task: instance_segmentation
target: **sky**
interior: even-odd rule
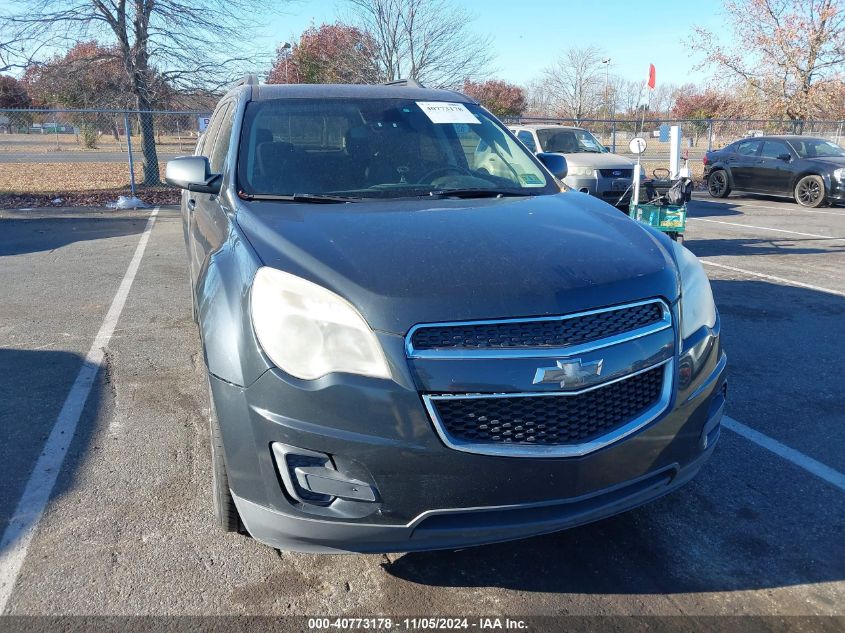
[[[719,14],[721,2],[714,0],[683,1],[647,0],[637,2],[616,0],[587,1],[579,0],[454,0],[477,17],[469,26],[471,31],[492,37],[495,58],[492,69],[495,76],[517,84],[524,84],[534,78],[568,47],[599,46],[611,60],[610,72],[632,80],[646,80],[650,63],[655,63],[658,82],[679,84],[704,81],[708,73],[692,69],[702,59],[683,42],[691,36],[694,25],[709,28],[717,32],[724,31],[724,23]],[[292,41],[312,23],[332,22],[350,13],[348,7],[340,0],[296,1],[279,4],[279,10],[270,20],[264,35],[253,40],[257,49],[272,52],[279,42]]]

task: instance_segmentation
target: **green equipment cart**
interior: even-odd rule
[[[639,201],[632,195],[629,207],[628,214],[631,218],[664,232],[675,241],[682,242],[687,218],[687,205],[688,195],[680,196],[683,201],[680,205],[667,203],[669,189],[678,185],[678,181],[668,180],[668,170],[666,170],[666,178],[657,176],[657,172],[662,170],[655,170],[653,179],[645,183],[640,190]]]

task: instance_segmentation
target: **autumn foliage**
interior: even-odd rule
[[[467,81],[464,82],[462,91],[467,95],[475,99],[496,116],[501,117],[519,116],[526,110],[527,104],[526,96],[522,88],[513,84],[499,80],[489,80],[482,82]]]
[[[841,0],[731,0],[724,5],[726,22],[733,36],[726,38],[705,29],[697,28],[689,43],[705,55],[700,67],[715,70],[714,78],[722,82],[726,88],[738,89],[755,115],[769,117],[786,117],[793,120],[841,116],[845,57],[845,3]]]
[[[291,48],[279,48],[274,62],[267,79],[267,83],[371,83],[380,81],[374,41],[370,35],[354,26],[338,23],[309,27]]]
[[[31,107],[32,102],[24,84],[13,77],[5,75],[0,75],[0,108],[27,108]]]
[[[40,106],[74,108],[132,107],[134,100],[130,91],[129,80],[121,63],[119,53],[115,47],[100,46],[96,41],[78,42],[63,55],[56,55],[42,64],[30,66],[26,71],[23,80],[35,102]]]

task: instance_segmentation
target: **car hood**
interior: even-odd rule
[[[559,153],[566,158],[568,164],[572,165],[592,167],[602,169],[631,169],[636,162],[628,158],[614,154],[606,153],[574,152],[576,153]]]
[[[416,323],[554,315],[660,296],[673,303],[679,291],[676,269],[662,238],[605,203],[576,191],[554,195],[518,198],[468,200],[385,201],[324,205],[263,201],[239,202],[238,225],[266,265],[275,267],[325,286],[354,304],[374,329],[403,335]]]

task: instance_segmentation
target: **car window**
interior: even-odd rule
[[[528,130],[523,130],[518,132],[517,136],[521,142],[523,142],[528,149],[532,152],[536,152],[537,148],[533,136]]]
[[[835,143],[824,139],[811,138],[801,139],[790,139],[790,143],[800,158],[832,157],[845,157],[845,150]]]
[[[784,142],[778,141],[767,140],[763,142],[760,154],[761,157],[776,159],[782,155],[792,155],[788,147]]]
[[[384,198],[423,195],[435,190],[461,189],[524,190],[528,194],[559,193],[559,188],[535,158],[501,126],[495,118],[477,105],[393,99],[277,99],[248,103],[241,132],[238,169],[238,186],[248,195],[262,194],[287,196],[302,193]]]
[[[209,157],[211,152],[224,114],[229,106],[229,101],[219,104],[213,113],[205,132],[203,133],[199,150],[198,155]]]
[[[226,156],[229,148],[235,107],[229,105],[221,117],[221,124],[218,131],[216,141],[210,156],[210,166],[212,173],[218,173],[222,172]]]
[[[536,131],[540,144],[545,152],[564,153],[599,153],[607,151],[599,141],[589,131],[578,129],[554,128],[543,128]]]
[[[748,140],[744,141],[741,141],[735,144],[733,151],[738,154],[745,156],[751,156],[756,154],[760,143],[758,140]]]

